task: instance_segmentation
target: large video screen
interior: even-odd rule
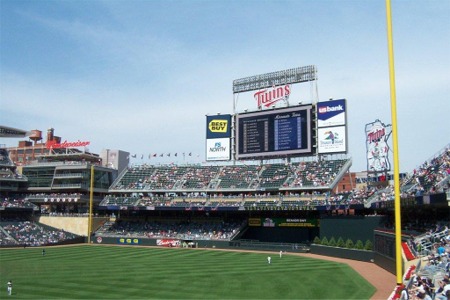
[[[312,113],[312,105],[306,105],[279,109],[240,114],[236,115],[236,159],[243,159],[263,157],[274,157],[292,155],[308,155],[312,154]]]

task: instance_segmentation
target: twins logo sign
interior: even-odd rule
[[[389,151],[390,149],[388,143],[389,138],[392,132],[392,125],[387,125],[383,123],[379,120],[374,121],[376,122],[366,124],[366,130],[365,128],[366,136],[367,162],[367,167],[368,171],[381,171],[390,170]]]

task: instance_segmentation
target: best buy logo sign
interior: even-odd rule
[[[208,127],[211,132],[218,133],[226,133],[227,131],[228,120],[211,120],[208,125]]]

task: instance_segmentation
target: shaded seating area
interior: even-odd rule
[[[22,220],[2,219],[0,222],[0,232],[2,232],[1,241],[2,239],[1,245],[33,246],[42,246],[54,244],[57,244],[64,241],[74,239],[78,237],[77,235],[61,230],[26,220]]]
[[[129,237],[152,238],[173,238],[185,240],[230,240],[239,232],[243,225],[239,222],[235,221],[226,221],[219,219],[201,220],[203,219],[193,220],[184,220],[156,219],[147,221],[139,220],[118,220],[113,224],[106,224],[97,230],[96,235],[108,237]]]

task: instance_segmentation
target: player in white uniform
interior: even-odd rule
[[[12,281],[10,281],[12,280],[8,281],[7,286],[8,295],[12,295]]]

